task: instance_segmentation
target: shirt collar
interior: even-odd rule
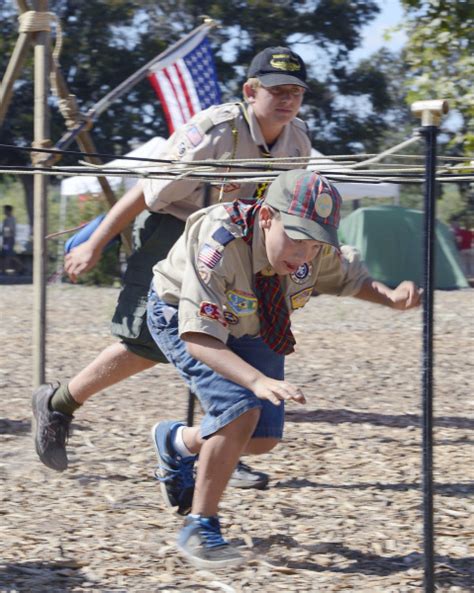
[[[288,144],[290,131],[290,127],[288,124],[284,126],[282,131],[273,145],[271,149],[269,149],[262,132],[256,116],[250,104],[243,104],[245,112],[243,116],[247,115],[246,120],[248,124],[251,136],[256,145],[263,148],[274,156],[287,156],[288,148],[284,149]]]

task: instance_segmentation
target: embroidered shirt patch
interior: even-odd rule
[[[200,144],[204,137],[204,135],[199,128],[195,125],[192,125],[186,129],[186,136],[192,146],[196,147]]]
[[[258,307],[258,302],[256,297],[252,294],[236,290],[229,290],[226,294],[228,302],[230,308],[236,315],[241,316],[250,315],[256,312]]]
[[[235,239],[234,235],[224,227],[220,227],[213,233],[212,237],[215,241],[223,246],[225,246]]]
[[[204,301],[200,303],[199,316],[210,319],[215,320],[221,323],[225,327],[227,327],[227,323],[224,318],[222,313],[218,305],[214,303]]]
[[[305,306],[312,294],[312,287],[301,290],[290,297],[291,304],[292,310],[296,310]]]
[[[218,264],[222,257],[222,253],[215,248],[208,244],[204,244],[201,248],[198,255],[198,261],[204,263],[208,268],[212,269]]]
[[[239,323],[239,319],[237,315],[236,315],[230,311],[224,311],[224,317],[228,324],[235,325]]]
[[[293,273],[290,276],[291,280],[297,284],[303,284],[312,272],[312,263],[304,263]]]

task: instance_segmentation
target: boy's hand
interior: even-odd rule
[[[91,246],[89,241],[85,241],[85,242],[71,250],[72,251],[65,256],[65,264],[64,268],[72,282],[76,282],[78,276],[90,270],[96,265],[100,258],[102,253],[100,249],[95,249]]]
[[[405,310],[419,306],[421,300],[422,290],[417,287],[412,281],[403,281],[393,290],[390,296],[393,304],[393,308],[400,310]]]
[[[293,400],[302,404],[306,403],[305,397],[300,388],[288,382],[274,379],[265,376],[257,379],[254,384],[252,389],[256,396],[262,399],[266,399],[278,406],[282,400]]]

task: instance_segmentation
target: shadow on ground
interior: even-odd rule
[[[319,409],[315,410],[308,410],[302,412],[290,410],[286,412],[286,418],[288,422],[303,423],[307,422],[337,424],[348,423],[366,423],[378,426],[383,426],[399,428],[406,428],[412,426],[417,427],[421,427],[421,416],[416,414],[393,415],[385,414],[361,412],[345,409]],[[474,430],[474,420],[466,417],[448,416],[434,418],[434,427],[454,428],[469,429]]]

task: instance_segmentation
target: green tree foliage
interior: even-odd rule
[[[369,64],[353,68],[348,59],[351,51],[359,45],[361,30],[378,12],[376,1],[346,0],[231,0],[182,0],[174,1],[91,0],[84,2],[69,0],[51,0],[50,9],[61,19],[64,29],[64,44],[60,62],[71,92],[77,95],[82,111],[86,111],[109,91],[170,44],[202,22],[201,14],[207,14],[223,25],[213,33],[218,72],[226,100],[240,97],[240,88],[245,76],[245,67],[256,52],[269,45],[286,44],[302,53],[309,66],[311,92],[307,98],[304,114],[310,123],[314,146],[328,152],[375,148],[380,134],[386,127],[383,115],[390,97],[384,92],[384,76]],[[129,149],[132,141],[144,141],[157,134],[167,135],[161,109],[148,82],[144,80],[95,121],[93,132],[99,151],[121,153]],[[32,134],[31,59],[20,81],[22,92],[16,94],[8,115],[9,125],[1,132],[0,141],[28,145]],[[16,14],[12,4],[0,8],[1,25],[0,70],[4,71],[17,35]],[[55,141],[63,132],[62,117],[52,108],[52,137]],[[0,151],[0,163],[11,157]]]
[[[474,129],[473,125],[474,111],[474,53],[473,10],[472,3],[468,0],[401,0],[407,16],[403,27],[408,35],[408,42],[405,49],[405,59],[409,67],[407,80],[408,92],[407,97],[409,102],[424,99],[448,99],[452,110],[457,111],[460,121],[451,135],[451,146],[457,149],[458,154],[462,151],[468,153],[474,151]]]

